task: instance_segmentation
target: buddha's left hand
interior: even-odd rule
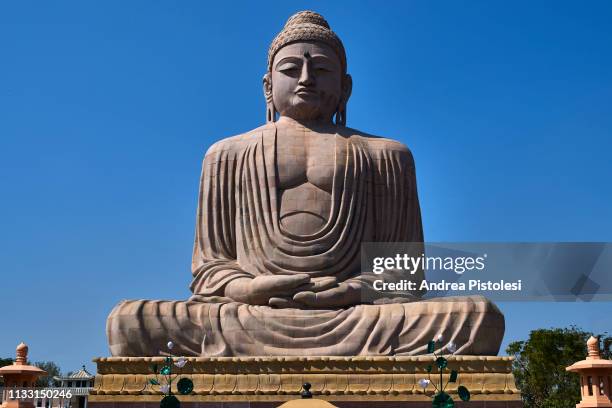
[[[297,288],[298,293],[314,293],[328,290],[333,287],[337,286],[337,281],[335,277],[319,277],[315,278],[312,278],[309,282],[304,284]],[[293,300],[294,292],[284,297],[271,297],[268,305],[276,308],[302,308],[304,305]]]
[[[299,292],[293,296],[293,301],[311,307],[344,307],[367,303],[364,299],[373,299],[380,296],[379,292],[374,290],[371,286],[358,281],[346,281],[341,283],[337,286],[320,292],[306,291]]]
[[[347,307],[362,304],[408,303],[421,300],[420,297],[410,293],[402,293],[386,294],[373,288],[373,286],[367,282],[362,280],[349,280],[339,284],[335,287],[317,292],[311,291],[302,291],[295,294],[292,300],[297,304],[315,308],[342,307]]]

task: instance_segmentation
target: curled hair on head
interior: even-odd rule
[[[340,61],[343,73],[346,73],[347,69],[346,55],[344,47],[340,39],[331,29],[327,21],[318,13],[311,11],[302,11],[295,14],[288,19],[283,29],[277,35],[272,42],[269,48],[268,55],[268,71],[272,71],[272,63],[277,52],[283,47],[291,43],[303,41],[314,41],[321,42],[331,47],[337,55]]]

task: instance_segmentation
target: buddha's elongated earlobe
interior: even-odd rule
[[[342,97],[335,114],[335,121],[336,125],[346,126],[347,106],[348,101],[352,92],[352,77],[348,74],[346,74],[343,80],[342,87]]]
[[[335,114],[335,124],[341,126],[346,126],[346,105],[345,103],[341,103],[337,110]]]
[[[271,123],[276,121],[276,111],[272,102],[267,102],[266,107],[266,123]]]
[[[276,110],[273,102],[272,91],[271,76],[269,72],[263,76],[263,86],[264,94],[266,101],[266,123],[271,123],[276,121]]]

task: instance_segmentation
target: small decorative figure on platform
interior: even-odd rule
[[[303,384],[303,390],[301,393],[301,398],[305,399],[312,398],[312,392],[310,391],[311,385],[311,384],[307,382]]]
[[[186,366],[187,359],[183,357],[179,357],[171,356],[170,353],[163,353],[168,355],[164,361],[164,365],[158,370],[158,365],[153,365],[152,370],[156,377],[149,380],[150,386],[158,386],[160,391],[164,396],[160,403],[160,408],[180,408],[180,402],[176,396],[172,393],[172,383],[177,379],[180,374],[180,370]],[[176,382],[176,387],[180,395],[189,395],[193,390],[193,383],[191,379],[184,377]],[[174,343],[170,340],[166,346],[171,351],[174,347]],[[179,373],[173,372],[173,365],[179,369]]]
[[[443,335],[439,335],[428,343],[427,348],[428,353],[432,353],[435,359],[434,362],[439,374],[439,382],[437,386],[431,378],[431,374],[433,369],[433,365],[427,366],[428,378],[423,378],[418,381],[419,386],[423,389],[423,393],[428,393],[427,389],[431,385],[435,391],[430,392],[433,399],[432,403],[434,408],[451,408],[455,405],[452,397],[445,391],[449,383],[456,383],[458,378],[458,372],[454,369],[450,371],[446,384],[444,384],[444,372],[448,366],[448,359],[442,354],[438,355],[435,351],[437,342],[442,343],[443,339]],[[469,390],[464,386],[458,386],[457,393],[462,401],[470,401],[470,396]],[[455,353],[457,349],[456,343],[450,342],[443,348],[451,355]]]

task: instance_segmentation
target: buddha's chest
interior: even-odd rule
[[[276,158],[277,165],[278,187],[282,190],[292,189],[306,183],[309,183],[328,193],[332,191],[334,174],[338,164],[336,158],[339,150],[344,150],[344,140],[333,134],[317,134],[310,132],[295,132],[295,134],[288,133],[277,139]]]
[[[305,131],[297,131],[293,133],[284,133],[277,138],[276,157],[278,184],[277,184],[280,203],[280,221],[285,229],[296,235],[308,235],[320,230],[326,223],[329,218],[332,202],[332,196],[334,175],[340,163],[336,158],[341,157],[346,148],[346,140],[333,134],[324,134]]]

